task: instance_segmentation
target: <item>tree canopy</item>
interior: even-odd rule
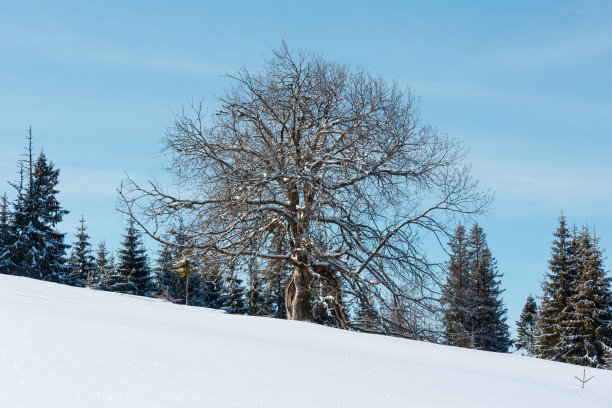
[[[328,300],[342,327],[351,325],[349,305],[366,302],[376,308],[381,331],[398,325],[389,312],[397,305],[420,308],[431,296],[431,283],[437,279],[438,266],[429,262],[421,245],[426,236],[433,236],[443,243],[458,216],[469,216],[481,212],[489,202],[488,196],[479,192],[464,162],[464,151],[457,141],[420,121],[412,93],[363,71],[329,61],[305,51],[293,51],[283,45],[257,74],[244,69],[231,77],[233,85],[218,98],[219,108],[209,113],[201,102],[181,111],[163,139],[178,188],[170,191],[153,182],[146,188],[129,179],[121,186],[122,210],[134,218],[145,233],[164,243],[164,227],[181,219],[185,221],[186,245],[206,263],[234,268],[246,265],[253,257],[271,266],[280,262],[292,269],[285,287],[285,303],[288,319],[309,320],[312,316],[312,300],[318,291]],[[394,332],[416,337],[415,327],[405,327]],[[271,245],[280,239],[283,245]]]

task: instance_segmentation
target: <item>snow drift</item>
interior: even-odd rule
[[[574,376],[582,376],[582,367],[519,356],[462,349],[380,336],[355,333],[310,324],[255,317],[228,315],[216,310],[181,306],[151,299],[71,287],[0,274],[0,407],[352,407],[612,407],[612,371],[587,369],[587,376],[595,376],[583,389]]]

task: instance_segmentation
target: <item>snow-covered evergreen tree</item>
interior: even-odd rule
[[[577,277],[572,282],[570,290],[571,295],[562,314],[561,327],[561,334],[558,348],[561,360],[569,363],[589,366],[599,368],[612,368],[612,295],[610,291],[610,279],[606,275],[603,265],[602,254],[598,244],[598,238],[592,234],[586,225],[578,235],[575,258],[575,263],[579,272]]]
[[[534,341],[537,330],[537,305],[534,298],[529,294],[520,316],[520,318],[516,323],[518,337],[514,343],[517,349],[518,350],[523,349],[527,351],[528,355],[532,355],[534,351]]]
[[[576,273],[575,257],[576,239],[570,235],[565,216],[561,214],[558,227],[554,234],[555,239],[553,243],[551,257],[549,261],[548,272],[542,285],[543,294],[540,307],[538,311],[538,332],[535,339],[534,354],[541,358],[559,361],[563,361],[562,354],[559,348],[561,340],[561,325],[563,312],[567,307]]]
[[[262,274],[256,259],[252,259],[247,266],[248,272],[248,287],[246,292],[247,308],[247,314],[257,316],[263,316],[268,314],[270,310],[267,310],[264,294],[263,284],[261,276]]]
[[[467,237],[464,226],[459,225],[449,244],[451,256],[447,264],[449,273],[443,289],[442,303],[443,307],[444,340],[446,344],[491,351],[506,352],[511,344],[506,317],[506,310],[501,299],[500,274],[497,268],[496,262],[486,242],[486,236],[482,228],[475,224]]]
[[[99,279],[91,249],[91,245],[89,241],[89,236],[86,232],[85,220],[83,215],[82,215],[77,228],[76,241],[73,245],[73,248],[69,260],[70,272],[63,277],[62,282],[73,286],[86,287],[92,287],[98,284]]]
[[[244,314],[248,311],[245,303],[244,288],[242,285],[243,281],[232,272],[225,277],[225,280],[222,293],[220,297],[220,304],[221,308],[232,314]]]
[[[503,304],[501,297],[503,291],[500,287],[500,281],[501,275],[498,270],[496,262],[486,242],[486,235],[481,227],[475,224],[471,230],[467,243],[468,257],[470,263],[471,285],[472,289],[469,304],[472,336],[472,347],[482,350],[501,352],[507,352],[511,344],[506,315],[506,309]]]
[[[156,281],[160,295],[167,300],[176,303],[184,303],[184,286],[181,278],[177,272],[175,264],[178,260],[178,252],[176,248],[169,245],[162,245],[162,246],[158,253],[158,257],[156,261],[155,275]]]
[[[120,278],[119,282],[113,284],[112,290],[120,292],[143,296],[151,295],[154,289],[145,249],[142,243],[140,235],[137,230],[134,221],[130,218],[119,254],[119,258],[117,266],[117,271]]]
[[[42,152],[35,161],[33,157],[31,132],[30,128],[26,158],[21,164],[20,182],[12,184],[18,194],[13,206],[13,221],[11,227],[11,238],[0,264],[7,266],[11,274],[58,282],[68,271],[65,254],[67,246],[64,242],[64,234],[58,232],[56,228],[68,211],[62,209],[57,199],[59,178],[59,170],[55,169]]]
[[[471,347],[472,343],[471,333],[472,329],[472,325],[471,308],[469,304],[471,298],[472,284],[469,269],[470,263],[467,248],[467,241],[465,227],[459,223],[454,234],[449,243],[450,251],[450,259],[447,264],[448,271],[447,280],[443,288],[443,294],[442,298],[443,312],[444,338],[445,344],[463,347]]]
[[[107,251],[105,242],[101,241],[97,248],[95,262],[95,272],[98,277],[98,281],[94,288],[104,290],[111,290],[113,283],[113,277],[115,273],[114,256]]]
[[[263,309],[266,315],[277,318],[286,319],[285,294],[285,290],[288,279],[291,273],[291,267],[283,260],[275,259],[269,261],[268,266],[262,274],[262,279],[264,287],[263,292]],[[269,249],[270,253],[279,254],[283,253],[289,245],[283,237],[283,232],[281,228],[277,228],[274,232],[269,245]]]
[[[380,326],[378,313],[370,297],[366,297],[365,299],[359,298],[357,308],[356,315],[355,324],[360,331],[368,332],[372,331],[374,332],[378,332],[377,328]]]
[[[10,219],[8,198],[5,192],[0,199],[0,273],[4,274],[8,274],[11,269],[10,260],[9,246],[13,240],[12,237],[12,231]]]

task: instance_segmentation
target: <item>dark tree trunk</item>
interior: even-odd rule
[[[311,298],[311,286],[313,281],[313,277],[307,266],[301,265],[294,268],[292,276],[290,277],[285,296],[285,303],[287,314],[287,320],[293,320],[306,321],[310,320],[311,308],[310,300]]]

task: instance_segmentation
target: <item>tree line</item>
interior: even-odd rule
[[[292,269],[281,263],[261,264],[254,260],[245,265],[200,263],[196,250],[187,245],[189,238],[181,221],[168,229],[155,261],[151,262],[134,219],[128,218],[120,248],[116,253],[108,250],[104,241],[93,248],[83,215],[79,221],[73,245],[64,244],[65,235],[57,230],[57,225],[67,213],[57,201],[59,172],[42,152],[34,159],[30,129],[25,158],[19,161],[19,181],[11,183],[17,196],[11,204],[4,193],[0,202],[0,272],[75,286],[136,295],[162,298],[174,303],[221,309],[230,313],[287,318],[284,289]],[[511,341],[502,297],[501,276],[495,258],[488,246],[484,230],[476,222],[469,231],[459,223],[448,244],[450,256],[445,265],[445,282],[441,287],[438,310],[429,316],[439,320],[440,328],[436,341],[448,345],[507,353],[512,345],[536,357],[608,369],[612,361],[612,297],[598,238],[590,227],[568,229],[565,217],[561,215],[555,239],[539,308],[533,296],[529,296],[517,325],[518,338]],[[333,306],[339,299],[326,297],[324,287],[319,286],[321,296],[313,302],[310,321],[341,328]],[[355,330],[375,331],[380,318],[371,303],[367,301],[346,309],[357,324]],[[398,303],[388,317],[399,324],[410,319],[415,327],[419,325],[409,309]]]

